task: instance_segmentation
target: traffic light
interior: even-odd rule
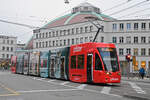
[[[132,55],[128,54],[126,55],[126,59],[128,62],[131,61],[131,56]]]

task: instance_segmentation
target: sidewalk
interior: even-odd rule
[[[145,78],[143,79],[142,79],[138,77],[129,77],[129,80],[128,77],[121,77],[121,80],[126,81],[132,81],[139,82],[150,83],[150,78],[143,77]]]

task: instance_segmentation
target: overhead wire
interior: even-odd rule
[[[128,3],[134,0],[128,0],[126,1],[121,3],[114,6],[103,11],[104,12],[106,12],[115,8],[119,7]]]
[[[127,10],[137,6],[149,1],[150,0],[146,0],[135,4],[131,6],[120,10],[112,13],[108,15],[112,16],[110,15],[115,15],[119,13],[123,12]]]
[[[140,10],[136,11],[122,16],[118,17],[119,18],[125,17],[128,16],[142,12],[148,10],[150,10],[150,7],[142,10]]]

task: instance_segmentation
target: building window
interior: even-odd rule
[[[5,49],[4,45],[2,48],[3,52]]]
[[[138,37],[134,37],[134,43],[138,43]]]
[[[74,39],[72,39],[72,44],[74,44]]]
[[[134,48],[133,50],[135,50],[133,52],[134,56],[138,56],[138,48]]]
[[[11,44],[13,44],[13,40],[11,40]]]
[[[141,37],[141,43],[146,43],[146,37]]]
[[[53,32],[53,37],[55,37],[55,32],[53,30],[52,34]]]
[[[13,47],[11,47],[11,51],[13,51]]]
[[[150,28],[150,22],[149,24],[149,30]]]
[[[88,31],[88,27],[85,27],[85,33],[89,32]]]
[[[129,36],[130,37],[126,37],[126,43],[131,43],[131,37]]]
[[[104,37],[101,37],[101,42],[104,42]]]
[[[42,42],[42,46],[44,49],[44,42]]]
[[[119,37],[119,43],[124,43],[124,37]]]
[[[123,49],[124,50],[123,48],[119,48],[119,55],[124,55]]]
[[[49,47],[51,47],[51,41],[49,41]]]
[[[62,40],[60,40],[60,46],[62,46]]]
[[[36,48],[38,48],[38,42],[36,42]]]
[[[126,49],[126,54],[131,54],[131,49],[129,48]]]
[[[9,54],[7,54],[7,58],[9,58]]]
[[[46,46],[47,48],[48,46],[48,41],[45,42]]]
[[[146,28],[146,23],[142,23],[141,28],[143,30],[147,29]]]
[[[36,34],[36,39],[38,39],[38,34]]]
[[[46,39],[48,37],[48,33],[46,31]]]
[[[42,36],[43,34],[43,39],[45,37],[43,32]]]
[[[39,42],[39,48],[41,48],[41,42]]]
[[[90,32],[94,31],[93,30],[93,26],[90,26]]]
[[[2,58],[5,58],[5,54],[2,54]]]
[[[53,46],[55,46],[55,41],[53,41]]]
[[[68,35],[70,35],[70,29],[68,29]]]
[[[93,37],[91,35],[89,38],[90,42],[94,41],[93,40]]]
[[[9,47],[7,47],[7,51],[9,51]]]
[[[76,34],[80,33],[79,32],[79,28],[76,28]]]
[[[7,44],[9,44],[9,40],[7,40]]]
[[[56,31],[56,36],[58,36],[58,31]]]
[[[117,43],[117,38],[116,37],[112,37],[112,43]]]
[[[143,48],[141,50],[141,56],[145,56],[146,52],[146,50],[147,49]]]
[[[66,35],[66,30],[62,31],[64,32],[64,35]]]
[[[51,37],[51,32],[49,32],[49,37]]]
[[[5,40],[3,40],[3,44],[5,44]]]
[[[88,37],[85,37],[85,42],[88,42]]]
[[[60,36],[62,36],[62,30],[60,30]]]
[[[150,43],[150,37],[148,37],[148,43]]]
[[[41,38],[41,32],[39,35],[39,38]]]
[[[149,49],[149,57],[150,55],[150,47]]]
[[[124,24],[122,23],[120,23],[120,30],[123,30],[124,28]]]
[[[117,24],[113,24],[113,30],[117,30]]]
[[[72,28],[72,34],[74,34],[74,28]]]
[[[66,40],[64,40],[64,47],[66,44]]]
[[[80,43],[83,43],[83,37],[80,38]]]
[[[131,30],[131,23],[127,23],[127,30]]]
[[[76,44],[79,44],[79,38],[76,38]]]
[[[80,33],[83,33],[83,27],[80,27]]]
[[[134,30],[138,30],[138,23],[134,23]]]
[[[68,39],[68,45],[70,45],[70,39]]]
[[[58,46],[58,40],[56,40],[56,46]]]

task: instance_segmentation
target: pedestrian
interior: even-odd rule
[[[142,79],[144,78],[145,72],[145,70],[142,66],[139,70],[139,73]]]

